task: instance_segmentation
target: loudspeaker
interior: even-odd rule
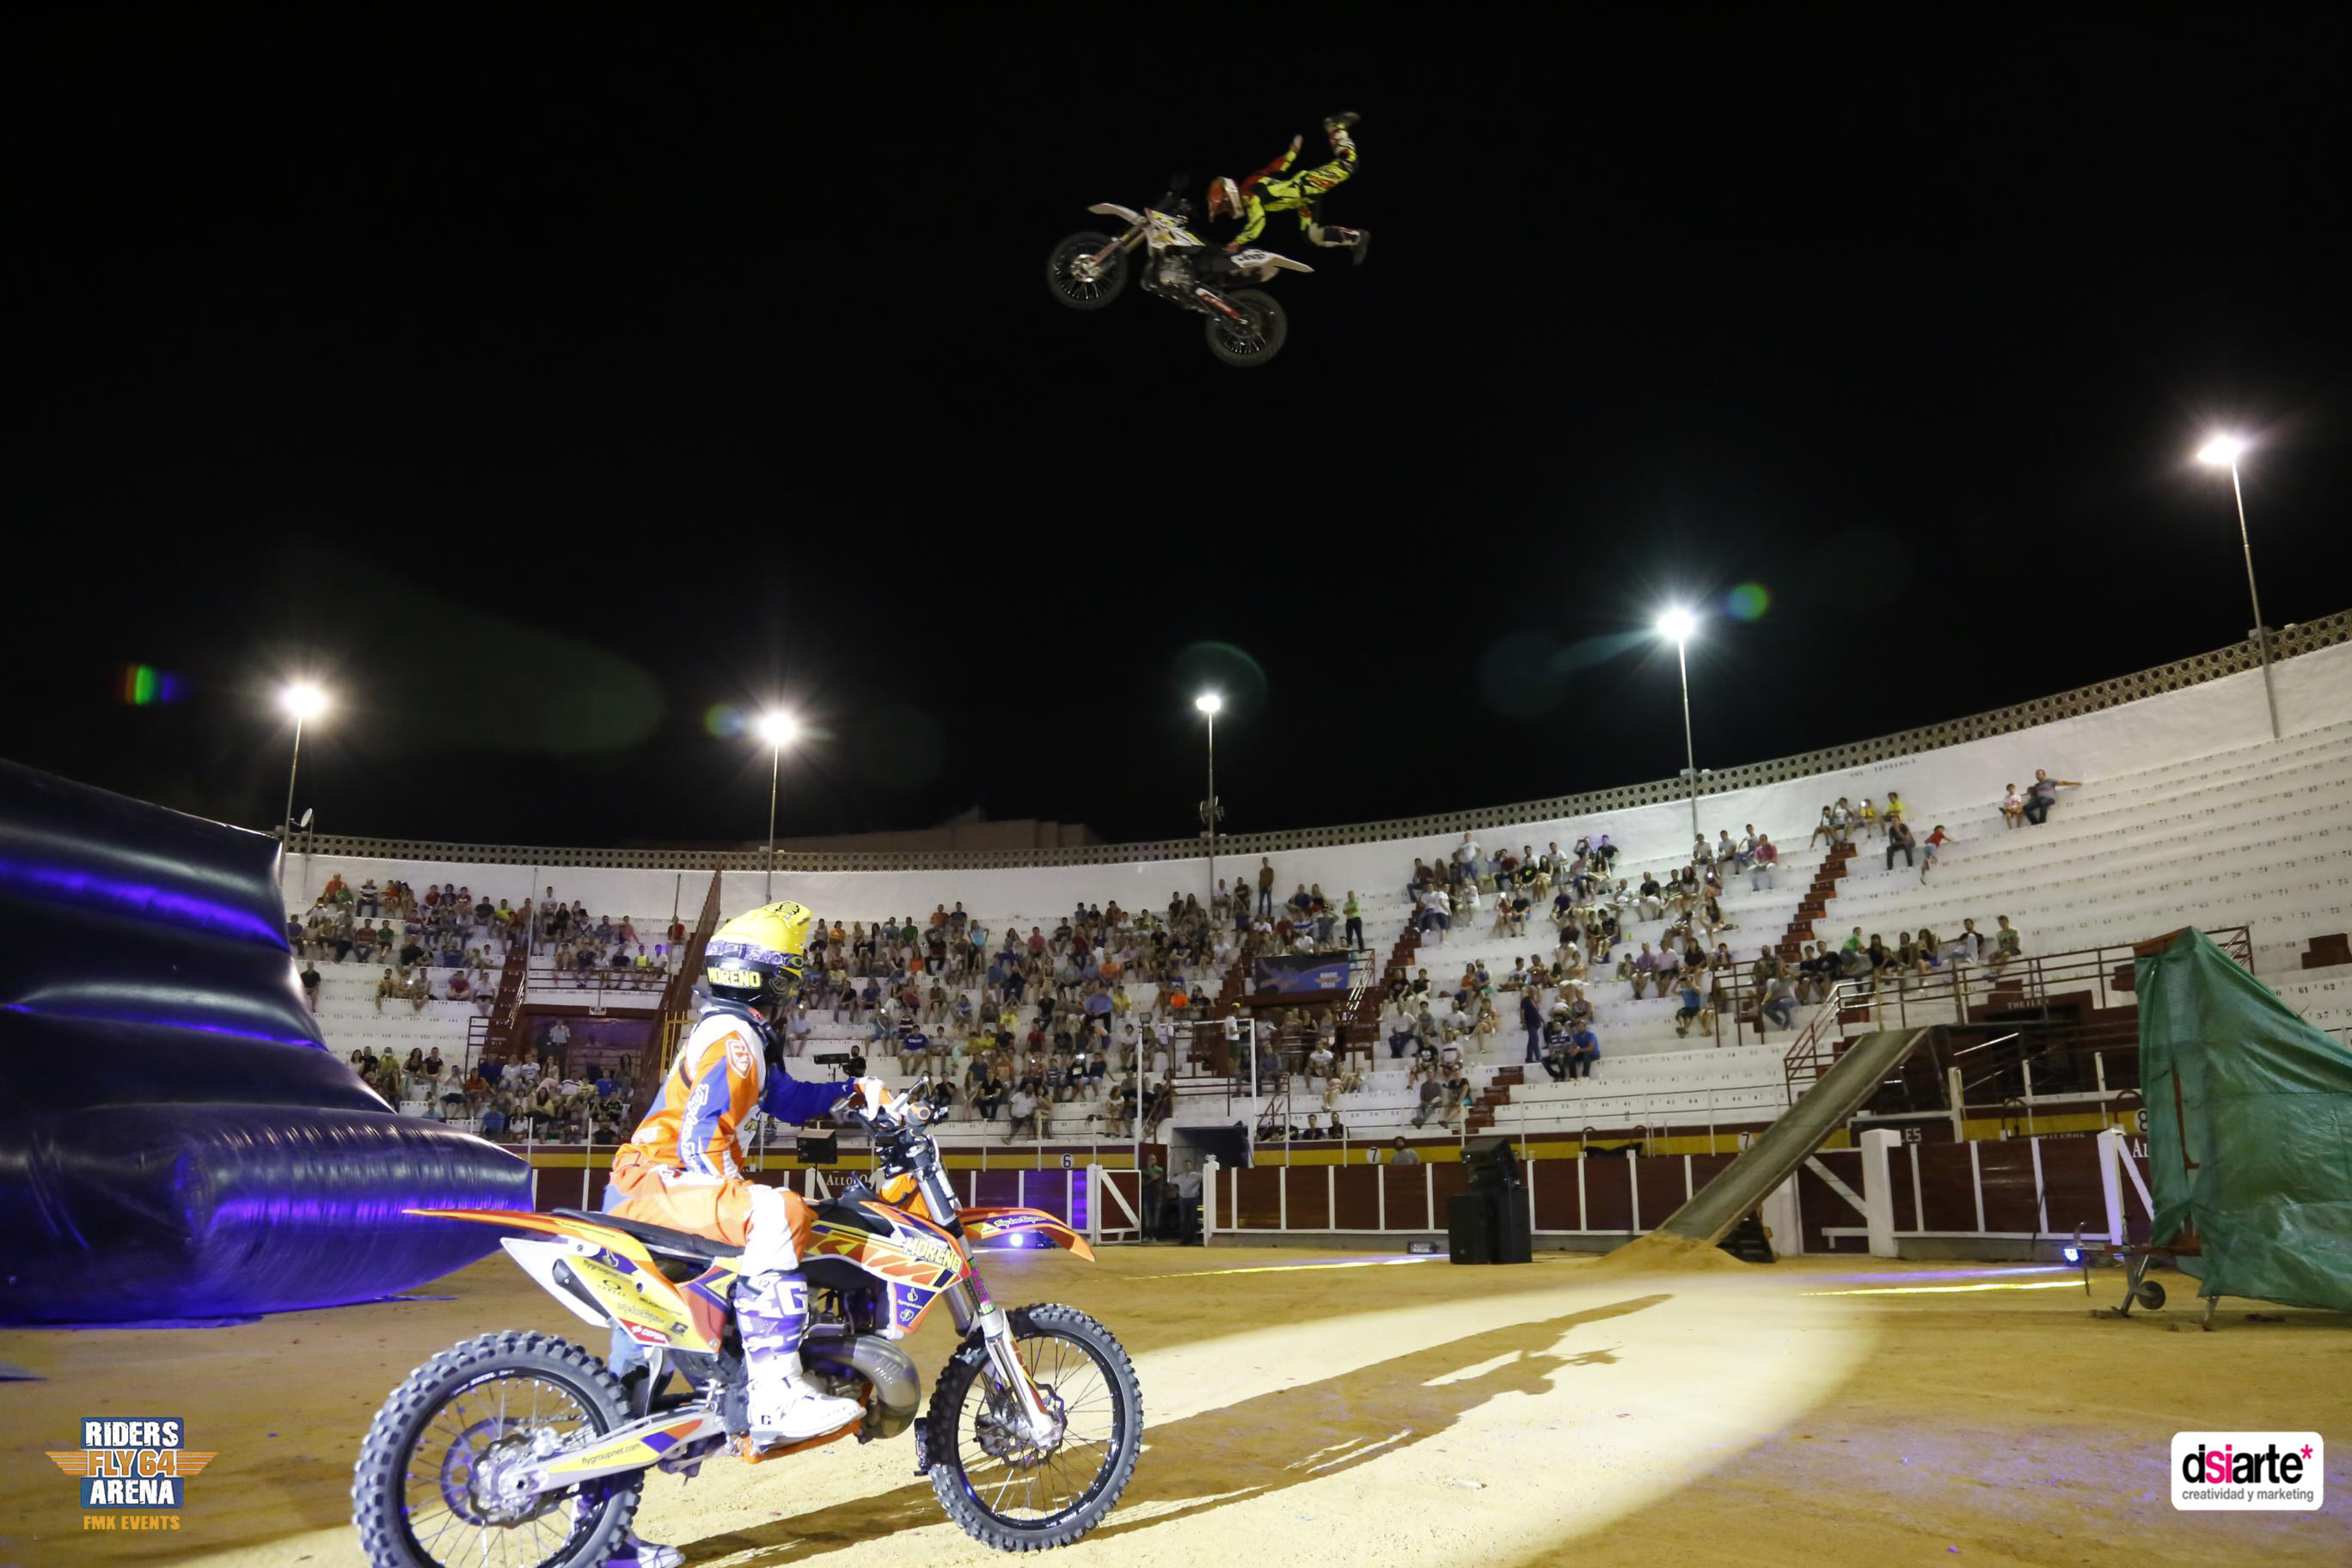
[[[1496,1261],[1494,1208],[1483,1194],[1458,1194],[1449,1199],[1447,1208],[1450,1262],[1456,1264],[1488,1264]]]
[[[1522,1186],[1522,1177],[1514,1143],[1507,1138],[1491,1138],[1465,1145],[1462,1157],[1474,1190],[1508,1189]]]
[[[1492,1194],[1495,1232],[1495,1261],[1499,1264],[1525,1264],[1532,1262],[1531,1226],[1529,1195],[1525,1188],[1517,1185]]]

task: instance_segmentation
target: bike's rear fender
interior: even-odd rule
[[[1005,1206],[961,1209],[960,1216],[967,1241],[974,1245],[992,1241],[1006,1248],[1048,1245],[1059,1246],[1091,1262],[1096,1257],[1089,1244],[1073,1228],[1052,1215],[1035,1208]]]
[[[1139,225],[1142,221],[1140,214],[1135,211],[1115,204],[1103,203],[1090,205],[1087,210],[1093,214],[1102,216],[1113,216],[1122,218],[1130,225]]]

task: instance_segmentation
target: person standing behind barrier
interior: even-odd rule
[[[1192,1245],[1198,1234],[1202,1177],[1197,1163],[1189,1162],[1175,1179],[1178,1221],[1178,1240],[1181,1245]]]
[[[1164,1204],[1164,1169],[1155,1157],[1145,1166],[1140,1184],[1141,1239],[1147,1243],[1159,1239]]]
[[[1347,893],[1342,908],[1345,922],[1345,934],[1347,945],[1350,950],[1360,949],[1364,946],[1364,931],[1358,895],[1351,889]]]
[[[1406,1140],[1401,1135],[1394,1139],[1391,1157],[1388,1163],[1392,1166],[1406,1166],[1418,1165],[1423,1163],[1417,1152],[1407,1144]]]

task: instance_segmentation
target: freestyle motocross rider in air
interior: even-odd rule
[[[861,1414],[857,1401],[824,1394],[804,1378],[798,1348],[807,1325],[806,1285],[798,1260],[814,1222],[810,1205],[789,1189],[751,1183],[739,1169],[740,1139],[755,1109],[792,1125],[825,1116],[848,1088],[864,1096],[870,1110],[881,1100],[882,1080],[867,1078],[849,1086],[798,1081],[788,1076],[772,1024],[800,986],[814,916],[803,905],[787,901],[769,905],[726,922],[712,936],[704,958],[708,998],[645,1121],[615,1155],[603,1206],[606,1214],[685,1231],[742,1248],[735,1307],[746,1366],[746,1416],[755,1447],[832,1432]],[[616,1329],[610,1361],[622,1377],[643,1365],[643,1352]],[[636,1542],[640,1564],[675,1564],[677,1549]]]
[[[1349,248],[1354,261],[1360,265],[1368,250],[1370,230],[1319,224],[1315,206],[1323,195],[1351,177],[1359,155],[1349,130],[1360,118],[1353,111],[1332,115],[1323,122],[1333,153],[1332,161],[1294,175],[1286,175],[1299,153],[1302,139],[1295,136],[1286,153],[1237,183],[1228,176],[1210,181],[1207,215],[1213,219],[1228,211],[1244,222],[1242,229],[1224,247],[1230,253],[1254,243],[1263,232],[1268,213],[1297,211],[1307,240],[1319,247]]]

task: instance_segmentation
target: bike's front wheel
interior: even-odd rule
[[[982,1339],[975,1332],[941,1372],[925,1422],[925,1453],[933,1487],[945,1511],[971,1537],[1003,1551],[1024,1551],[1067,1545],[1086,1534],[1109,1512],[1129,1482],[1140,1448],[1143,1407],[1133,1365],[1115,1337],[1101,1323],[1066,1305],[1045,1304],[1015,1309],[1008,1314],[1013,1342],[1045,1408],[1062,1424],[1058,1439],[1042,1448],[1033,1441],[1014,1393],[998,1384]]]
[[[514,1501],[499,1491],[499,1475],[558,1445],[587,1444],[629,1420],[625,1392],[599,1358],[573,1343],[548,1335],[509,1331],[467,1341],[433,1358],[411,1374],[381,1408],[362,1445],[352,1486],[353,1519],[370,1568],[431,1568],[487,1563],[547,1568],[600,1568],[625,1540],[639,1498],[635,1476],[605,1479],[563,1492]]]
[[[1206,327],[1209,350],[1222,362],[1244,368],[1267,363],[1279,352],[1287,337],[1287,314],[1271,295],[1256,289],[1243,289],[1223,296],[1243,318],[1239,321],[1221,314],[1213,315]]]
[[[1066,237],[1049,256],[1046,270],[1047,286],[1056,300],[1070,309],[1085,311],[1098,310],[1114,301],[1125,289],[1129,273],[1126,254],[1108,235],[1087,230]]]

